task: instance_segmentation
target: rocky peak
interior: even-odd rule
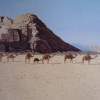
[[[27,26],[27,25],[31,27],[31,25],[35,22],[33,21],[37,19],[37,16],[35,15],[33,15],[29,13],[26,14],[22,14],[24,15],[17,16],[14,22],[14,23],[16,26],[17,27],[22,27]]]
[[[15,50],[19,49],[24,50],[30,49],[36,52],[46,53],[55,52],[61,51],[59,52],[68,51],[80,51],[79,49],[67,43],[66,43],[52,31],[35,15],[30,13],[26,13],[28,14],[24,14],[16,17],[16,19],[14,20],[12,25],[8,25],[11,26],[10,32],[9,30],[7,34],[10,36],[7,36],[12,38],[9,38],[12,42],[10,46],[10,48],[14,48],[11,50]],[[8,17],[6,18],[1,17],[1,23],[3,22],[4,24],[5,20],[8,20],[9,23]]]

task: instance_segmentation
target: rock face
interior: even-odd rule
[[[10,25],[14,22],[13,21],[11,18],[4,16],[0,16],[0,24],[9,25]]]
[[[45,53],[57,52],[72,51],[80,51],[79,49],[67,43],[66,43],[60,38],[53,33],[39,18],[35,15],[28,13],[29,14],[25,14],[17,17],[16,18],[14,21],[7,17],[9,19],[4,19],[4,18],[2,19],[0,16],[0,22],[4,24],[1,24],[0,27],[1,25],[0,32],[0,39],[1,49],[2,47],[7,51],[16,51],[21,50],[19,51],[28,50],[32,50],[36,52]],[[8,20],[6,24],[3,22],[5,22],[4,20]]]

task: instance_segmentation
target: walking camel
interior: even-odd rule
[[[42,63],[44,63],[44,61],[47,61],[48,64],[50,60],[50,58],[54,57],[54,55],[50,56],[52,55],[46,54],[44,55],[43,55],[42,59]]]
[[[27,60],[29,64],[31,60],[31,59],[33,56],[34,55],[30,52],[28,52],[25,57],[25,63],[27,63]]]
[[[68,58],[70,61],[70,63],[73,63],[73,58],[74,60],[77,56],[77,54],[74,54],[74,55],[70,53],[68,54],[66,54],[64,58],[64,64]]]
[[[82,60],[83,64],[86,60],[88,63],[89,64],[91,60],[96,58],[98,56],[96,55],[93,57],[92,58],[90,54],[86,54],[88,55],[83,56]]]
[[[8,54],[7,57],[7,62],[11,61],[10,60],[10,58],[13,63],[15,61],[13,60],[17,57],[16,56],[15,54]]]

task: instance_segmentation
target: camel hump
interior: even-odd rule
[[[26,57],[33,57],[33,54],[30,52],[26,54]]]
[[[13,54],[8,54],[7,56],[8,58],[12,58],[17,57]]]
[[[47,58],[52,57],[48,54],[46,54],[43,56],[43,58]]]

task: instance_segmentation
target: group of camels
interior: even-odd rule
[[[90,54],[87,54],[82,57],[82,62],[83,64],[86,60],[88,63],[89,64],[91,60],[96,58],[97,56],[96,54],[93,58]],[[73,54],[69,53],[71,54],[66,54],[64,58],[64,63],[67,59],[71,60],[69,61],[73,63],[73,58],[74,60],[77,56],[77,54]]]
[[[52,55],[48,54],[44,54],[40,60],[40,58],[36,58],[36,56],[33,60],[34,63],[39,63],[41,60],[43,64],[45,60],[46,61],[47,61],[48,64],[49,62],[49,61],[53,56],[54,58],[55,54]],[[14,53],[12,53],[8,54],[10,53],[6,54],[0,53],[0,62],[2,62],[2,59],[5,55],[8,63],[10,60],[14,62],[14,58],[15,59],[17,55]],[[70,53],[66,53],[64,56],[64,63],[68,60],[71,62],[69,63],[73,63],[73,61],[77,56],[77,54]],[[82,58],[82,62],[83,64],[86,60],[88,63],[89,64],[91,60],[96,58],[97,56],[96,54],[93,58],[90,54],[85,54]],[[25,54],[25,63],[28,63],[26,62],[30,63],[31,60],[34,56],[34,54],[30,52],[29,52]]]
[[[39,63],[41,60],[43,64],[46,59],[47,63],[49,63],[50,58],[51,58],[55,55],[50,56],[52,55],[46,54],[44,55],[43,55],[41,59],[37,58],[34,58],[33,62],[35,63]],[[29,64],[31,59],[34,55],[32,53],[27,53],[25,57],[25,63],[28,61]]]

